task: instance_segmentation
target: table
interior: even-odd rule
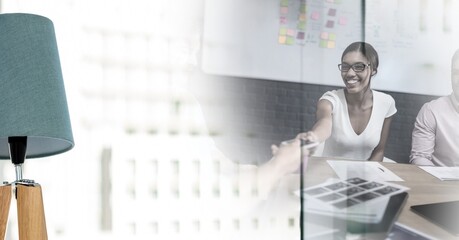
[[[448,201],[459,200],[459,181],[442,181],[433,176],[416,166],[410,164],[390,163],[382,162],[381,164],[392,171],[404,180],[403,182],[393,182],[410,188],[407,201],[397,221],[402,224],[438,239],[459,239],[455,236],[424,218],[411,211],[410,206],[414,205]],[[334,171],[327,162],[327,160],[346,160],[341,159],[318,157],[310,157],[305,171],[304,182],[304,187],[312,186],[323,182],[330,178],[338,178]],[[277,201],[295,201],[299,202],[299,198],[291,193],[299,188],[299,174],[295,173],[287,176],[281,181],[275,194]]]

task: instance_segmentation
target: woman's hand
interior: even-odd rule
[[[276,155],[276,154],[279,149],[280,148],[276,145],[274,144],[272,145],[271,146],[271,151],[273,156]]]
[[[307,131],[309,132],[299,133],[296,137],[296,139],[312,142],[319,142],[319,140],[316,134],[312,131]]]

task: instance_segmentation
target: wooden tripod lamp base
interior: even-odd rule
[[[16,184],[17,208],[18,218],[19,240],[47,240],[47,234],[43,200],[41,186],[38,184],[28,185]]]
[[[0,186],[0,238],[1,240],[5,239],[6,229],[8,220],[9,208],[10,210],[11,197],[12,189],[11,184],[6,184],[8,185],[4,185]]]
[[[26,184],[16,183],[15,190],[16,188],[17,208],[18,219],[19,239],[22,240],[47,240],[47,234],[41,186],[38,184]],[[12,193],[11,185],[7,186],[2,186],[0,190],[0,198],[1,202],[0,211],[1,216],[0,221],[0,240],[3,240],[5,237],[7,221],[11,198],[11,191]]]

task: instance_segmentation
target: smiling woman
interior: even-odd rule
[[[320,142],[324,142],[323,156],[342,157],[359,160],[383,161],[384,155],[384,150],[388,136],[392,116],[396,113],[395,102],[392,96],[370,89],[371,78],[376,74],[379,63],[378,53],[370,44],[363,42],[354,42],[345,49],[342,55],[341,62],[338,66],[345,88],[327,92],[318,100],[316,115],[316,122],[310,131],[298,134],[298,138]]]

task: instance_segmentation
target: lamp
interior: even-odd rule
[[[18,210],[19,239],[47,239],[45,219],[40,185],[32,180],[25,180],[22,175],[22,166],[25,159],[45,157],[61,153],[70,150],[74,144],[57,46],[53,23],[47,18],[38,15],[19,13],[10,14],[0,14],[0,159],[11,159],[15,167],[16,175],[16,181],[9,183],[5,182],[0,190],[0,225],[0,238],[4,238],[6,227],[4,223],[7,216],[10,202],[7,194],[14,187]]]

